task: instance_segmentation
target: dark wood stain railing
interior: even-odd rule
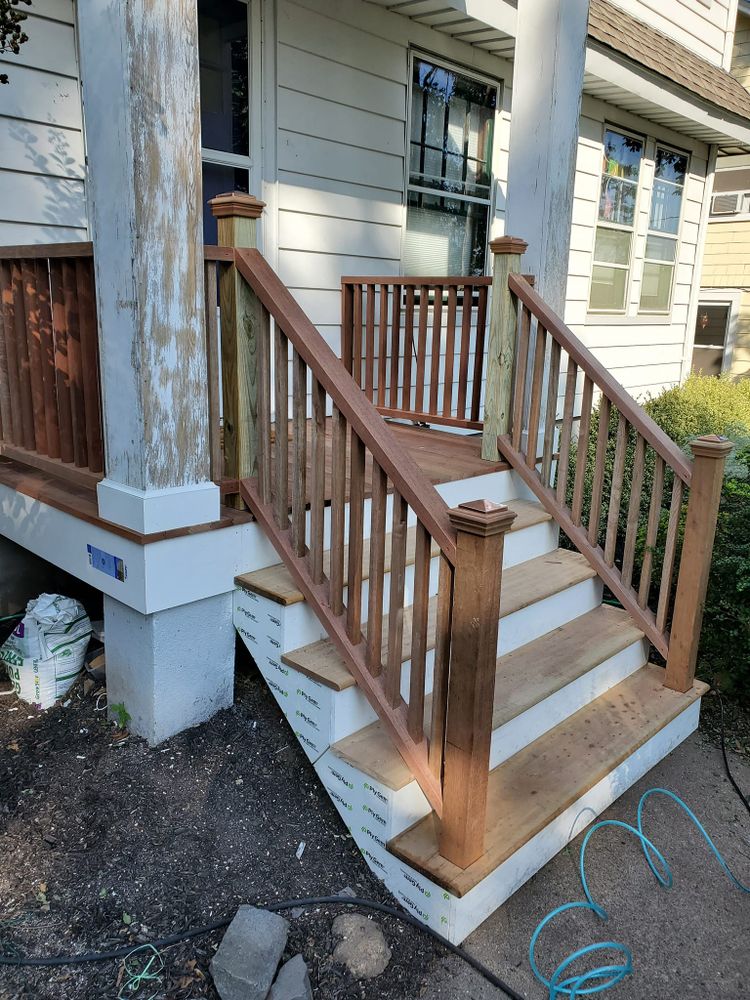
[[[488,314],[489,277],[347,277],[342,277],[342,359],[348,371],[383,416],[478,430],[482,428],[481,397]]]
[[[104,466],[97,329],[92,248],[89,242],[38,246],[0,247],[0,291],[2,295],[2,326],[0,340],[0,454],[77,483],[93,483],[102,477]]]

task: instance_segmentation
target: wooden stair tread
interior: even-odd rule
[[[489,777],[485,853],[464,871],[438,854],[438,824],[433,812],[387,844],[390,851],[454,895],[463,896],[499,866],[708,690],[705,684],[697,681],[685,695],[663,687],[664,669],[649,663],[492,771]]]
[[[286,606],[302,602],[304,597],[295,584],[292,575],[283,563],[278,563],[260,570],[238,576],[235,582],[239,585]],[[514,500],[508,504],[518,514],[511,530],[517,531],[550,520],[550,515],[535,501]],[[415,560],[416,527],[411,527],[407,533],[406,565],[413,565]],[[365,539],[363,546],[363,579],[369,579],[370,546],[369,539]],[[385,555],[385,572],[390,572],[391,548],[391,536],[389,532],[386,536]],[[330,550],[324,552],[324,572],[327,577],[330,573]],[[344,559],[345,575],[348,565],[348,549],[345,549]],[[433,542],[431,555],[436,556],[439,551],[438,546]]]
[[[597,575],[582,555],[568,550],[559,549],[553,552],[532,559],[503,571],[500,611],[501,618]],[[327,638],[282,655],[283,662],[319,682],[336,690],[342,690],[355,684],[354,679],[345,666],[334,644]],[[404,608],[402,657],[404,661],[409,658],[411,641],[411,608]],[[432,597],[429,607],[427,649],[434,649],[437,600]],[[384,656],[387,649],[388,616],[383,616]]]
[[[641,638],[643,634],[632,622],[627,612],[617,608],[602,605],[545,635],[497,659],[493,720],[494,731]],[[404,787],[413,780],[413,775],[379,721],[336,743],[332,748],[338,756],[395,791]],[[429,734],[431,698],[428,694],[425,709],[425,730]]]

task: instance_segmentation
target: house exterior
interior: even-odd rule
[[[750,159],[746,154],[736,153],[718,157],[706,237],[699,306],[694,334],[692,357],[692,369],[714,374],[725,373],[736,378],[750,375]],[[730,73],[747,89],[750,84],[750,6],[739,3]]]

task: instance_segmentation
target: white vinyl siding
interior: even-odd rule
[[[22,26],[29,37],[18,55],[8,54],[0,58],[0,66],[9,76],[9,84],[0,86],[0,184],[2,188],[0,207],[0,242],[5,245],[87,240],[87,227],[84,182],[84,148],[81,103],[79,90],[73,0],[35,0],[32,7],[19,9],[30,14]]]
[[[711,0],[710,4],[698,0],[609,0],[616,6],[660,31],[667,36],[715,65],[723,66],[729,57],[734,27],[730,17],[736,10],[736,4],[731,0]]]

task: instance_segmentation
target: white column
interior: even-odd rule
[[[505,232],[528,241],[529,247],[524,257],[523,270],[535,274],[537,289],[554,310],[562,315],[565,303],[573,203],[573,191],[585,57],[589,1],[585,0],[519,0],[514,62],[507,200]]]
[[[204,322],[197,6],[193,0],[78,0],[77,7],[88,168],[89,219],[95,254],[107,474],[98,491],[101,516],[145,533],[216,520],[219,515],[219,491],[210,481],[208,437],[207,374]]]

